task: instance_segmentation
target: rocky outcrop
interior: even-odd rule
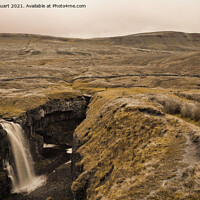
[[[200,183],[199,180],[200,162],[199,152],[196,148],[196,144],[199,140],[191,137],[194,128],[180,120],[174,117],[165,114],[158,108],[147,102],[145,96],[115,97],[102,94],[96,95],[90,103],[86,118],[76,130],[74,134],[74,140],[72,164],[73,182],[71,189],[76,200],[103,200],[107,199],[112,200],[125,200],[129,199],[136,200],[142,199],[150,200],[154,199],[159,200],[174,199],[178,200],[185,199],[200,199],[199,190]],[[200,129],[197,129],[195,135],[199,135]]]
[[[72,146],[73,140],[73,133],[76,127],[85,117],[86,110],[87,106],[87,99],[82,96],[77,96],[79,97],[68,99],[56,99],[49,101],[42,105],[34,109],[28,111],[23,115],[16,119],[15,118],[15,122],[20,123],[22,126],[29,141],[31,147],[30,149],[35,161],[40,156],[43,147],[43,143],[58,144],[67,144]]]

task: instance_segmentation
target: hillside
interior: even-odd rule
[[[200,84],[196,78],[180,77],[141,77],[145,74],[158,74],[195,75],[199,74],[199,34],[191,34],[172,32],[162,32],[160,33],[139,34],[121,37],[84,40],[59,38],[47,36],[16,34],[0,34],[0,51],[1,55],[0,66],[1,70],[0,81],[1,89],[30,89],[44,87],[60,82],[65,82],[71,85],[71,80],[77,77],[84,76],[88,77],[97,76],[102,76],[109,77],[101,80],[97,78],[92,79],[90,78],[84,81],[88,87],[117,87],[121,86],[126,87],[159,87],[157,86],[165,87],[180,88],[184,87],[191,88],[198,88]],[[136,74],[140,76],[132,78],[128,77],[109,79],[110,74],[114,76]],[[72,87],[77,87],[81,81],[74,81]],[[36,86],[35,81],[40,82]],[[5,81],[7,78],[12,80]],[[31,77],[25,80],[21,79]]]
[[[79,200],[115,200],[119,199],[142,200],[164,199],[189,200],[199,200],[199,180],[200,110],[200,74],[199,70],[200,56],[200,33],[164,32],[155,32],[108,38],[78,39],[25,34],[0,34],[0,118],[18,123],[23,127],[25,135],[29,140],[37,174],[47,173],[50,178],[46,186],[42,187],[27,195],[22,194],[9,196],[11,182],[4,168],[4,160],[13,159],[9,152],[9,143],[7,139],[5,130],[0,126],[1,149],[0,154],[0,198],[25,200],[41,198],[47,200],[51,196],[56,200],[74,199]],[[55,181],[55,173],[62,182],[62,189]],[[45,144],[57,145],[52,149],[44,148]],[[73,148],[73,153],[65,155],[68,147]],[[63,172],[72,168],[72,174]]]
[[[73,173],[74,181],[72,185],[72,190],[75,195],[75,199],[81,200],[85,199],[94,200],[100,199],[119,200],[125,200],[129,199],[133,200],[144,199],[164,200],[168,199],[172,200],[191,199],[196,200],[200,198],[198,189],[200,184],[199,179],[199,159],[199,142],[200,128],[190,124],[176,117],[167,114],[165,110],[157,104],[150,101],[152,95],[156,97],[158,91],[148,90],[140,90],[140,95],[137,94],[137,90],[128,91],[132,94],[131,97],[127,90],[122,96],[116,95],[112,89],[95,96],[89,106],[86,119],[76,130],[74,136],[74,155],[73,160],[74,164]],[[171,95],[170,99],[177,98]],[[161,89],[158,94],[163,91]],[[173,107],[173,103],[169,105]]]
[[[132,46],[138,48],[150,49],[155,50],[177,51],[187,51],[191,50],[192,51],[196,49],[198,52],[198,50],[200,46],[200,34],[192,34],[180,32],[155,32],[151,33],[139,34],[125,36],[123,37],[117,37],[109,38],[110,41],[114,42],[114,44]]]

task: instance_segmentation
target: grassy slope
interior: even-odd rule
[[[0,98],[0,115],[4,117],[9,118],[18,116],[22,114],[28,110],[38,107],[43,104],[53,99],[58,99],[63,100],[61,99],[75,98],[81,95],[80,93],[68,87],[66,87],[62,85],[56,85],[45,89],[39,88],[35,90],[23,92],[16,92],[6,96],[7,95],[1,95]]]
[[[22,77],[54,77],[69,81],[75,77],[82,76],[102,76],[130,74],[163,73],[188,74],[199,74],[199,48],[200,50],[199,34],[192,34],[173,32],[159,32],[157,33],[140,34],[121,37],[84,40],[74,39],[68,39],[34,35],[12,34],[0,35],[0,71],[1,69],[0,79]],[[195,78],[188,78],[140,77],[132,78],[131,77],[118,79],[89,79],[87,83],[91,87],[135,87],[140,86],[174,88],[199,88],[199,79]],[[0,82],[0,89],[25,89],[23,90],[38,88],[48,87],[53,84],[56,84],[58,80],[49,80],[34,79],[30,80],[15,80],[7,82],[3,81]]]
[[[138,95],[138,91],[131,91],[132,96],[128,95],[118,96],[111,89],[94,97],[88,111],[86,120],[76,129],[75,136],[79,141],[80,147],[77,152],[81,155],[82,160],[76,166],[83,165],[83,173],[73,182],[72,189],[74,193],[85,188],[88,198],[92,200],[100,199],[105,200],[149,199],[164,199],[200,199],[198,189],[199,185],[199,174],[200,166],[191,166],[191,163],[184,159],[187,155],[187,142],[186,135],[192,133],[191,129],[176,119],[166,115],[159,115],[159,109],[155,107],[149,102],[145,101],[147,93],[154,93],[154,91],[144,91],[145,95]]]
[[[195,47],[199,47],[200,43],[200,35],[198,34],[196,35],[178,32],[159,32],[155,33],[145,34],[134,35],[128,36],[123,39],[125,40],[121,40],[126,44],[137,45],[135,46],[141,47],[141,42],[142,44],[143,42],[142,47],[149,49],[153,49],[160,50],[158,49],[167,50],[191,50]]]

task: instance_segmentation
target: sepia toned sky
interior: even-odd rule
[[[12,9],[0,8],[0,33],[29,33],[50,35],[68,37],[78,37],[83,38],[94,37],[111,36],[124,35],[136,33],[158,31],[172,31],[195,32],[200,32],[200,0],[1,0],[0,5],[7,4],[14,4],[16,3],[25,5],[28,4],[42,3],[46,5],[49,4],[85,4],[87,8],[62,8],[58,9],[52,8],[40,9],[34,8]]]

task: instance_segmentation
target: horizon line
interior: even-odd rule
[[[200,34],[200,32],[192,32],[176,31],[169,31],[163,30],[165,31],[154,31],[142,32],[126,34],[119,35],[113,36],[100,36],[84,38],[78,37],[72,37],[52,35],[36,33],[24,33],[20,32],[12,33],[6,32],[8,33],[4,32],[0,32],[0,36],[5,35],[14,35],[31,36],[38,36],[54,38],[69,39],[78,39],[83,40],[94,39],[98,39],[111,38],[122,37],[138,35],[146,34],[161,33],[177,33],[194,34]]]

